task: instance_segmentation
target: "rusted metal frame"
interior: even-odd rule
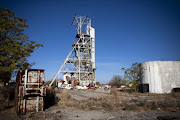
[[[28,83],[25,85],[39,85],[37,84],[42,85],[42,83],[41,83]],[[22,84],[23,86],[23,83]]]
[[[28,70],[26,68],[25,73],[24,86],[24,94],[23,95],[27,94],[26,93],[26,89],[27,81],[27,74]]]
[[[19,87],[20,83],[22,83],[22,73],[21,75],[22,71],[21,69],[18,73],[20,74],[18,74],[19,80],[17,77],[18,81],[18,85]]]
[[[43,85],[40,90],[41,95],[40,93],[41,96],[45,96],[46,94],[46,89]]]
[[[41,93],[31,93],[33,94],[29,93],[26,93],[26,95],[41,95]]]
[[[38,72],[38,79],[37,77],[38,81],[38,88],[40,88],[39,84],[40,82],[41,76],[41,72],[38,70],[37,74]]]
[[[22,111],[24,115],[26,111],[26,99],[23,99],[23,106]]]
[[[39,112],[39,96],[37,96],[37,101],[36,108],[36,112]]]
[[[17,104],[17,110],[16,108],[17,113],[24,114],[30,110],[29,107],[31,108],[29,104],[30,101],[30,104],[32,99],[35,99],[28,96],[31,95],[38,95],[35,98],[36,98],[36,102],[35,107],[37,107],[37,113],[39,110],[43,110],[43,97],[39,97],[45,95],[45,91],[46,91],[40,82],[44,82],[42,81],[41,80],[41,76],[42,72],[41,71],[37,71],[36,74],[37,74],[36,78],[38,83],[36,83],[34,84],[40,87],[36,88],[30,88],[28,87],[27,89],[28,82],[29,82],[28,78],[28,73],[32,71],[30,70],[22,70],[20,71],[19,72],[17,78],[17,88],[19,88],[19,90],[17,90],[18,97],[16,99],[18,100],[16,104]],[[40,91],[35,91],[38,93],[28,93],[24,94],[24,90],[39,90],[37,89],[42,89],[40,93],[38,92]],[[23,84],[20,84],[22,83],[23,81]],[[21,80],[21,83],[20,82]],[[22,86],[19,86],[20,85]]]
[[[40,88],[26,88],[26,90],[40,90]]]

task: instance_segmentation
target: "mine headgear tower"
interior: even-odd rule
[[[67,77],[66,76],[72,80],[78,80],[80,85],[88,85],[90,84],[95,85],[96,81],[96,76],[95,71],[96,73],[95,62],[95,29],[91,27],[91,19],[87,16],[81,16],[75,15],[73,19],[72,24],[73,24],[77,26],[77,36],[76,34],[77,41],[74,42],[72,46],[72,50],[69,53],[66,58],[63,62],[58,71],[53,78],[50,84],[51,86],[53,82],[54,82],[58,75],[62,74],[66,80]]]

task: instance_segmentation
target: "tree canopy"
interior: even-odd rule
[[[124,79],[128,80],[129,82],[130,80],[130,84],[132,85],[132,88],[136,89],[139,82],[140,82],[141,78],[141,74],[142,70],[141,63],[136,63],[138,62],[134,63],[133,63],[130,68],[127,69],[123,68],[121,69],[124,70]]]
[[[100,85],[100,82],[96,82],[96,85]]]
[[[113,86],[120,87],[123,85],[125,85],[126,86],[128,81],[123,79],[123,77],[119,75],[114,75],[112,79],[110,80],[108,84],[112,86],[113,88]]]
[[[37,48],[42,47],[42,44],[38,44],[33,41],[30,41],[28,37],[24,32],[25,29],[29,27],[28,26],[26,23],[27,20],[14,16],[14,12],[11,11],[11,10],[4,8],[0,8],[0,80],[3,82],[5,82],[11,78],[11,75],[14,69],[27,68],[31,66],[32,64],[28,62],[27,58],[30,57],[32,52]]]

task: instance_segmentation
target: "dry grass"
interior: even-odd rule
[[[69,90],[68,89],[64,89],[61,91],[61,95],[60,98],[62,101],[66,101],[66,100],[70,99]]]
[[[179,107],[180,103],[180,93],[173,93],[173,95],[171,94],[153,94],[153,98],[152,107],[153,110],[158,110],[171,111],[175,111],[180,110],[180,105]]]
[[[116,89],[117,88],[113,88],[110,95],[105,97],[103,95],[96,98],[90,98],[86,100],[82,100],[80,101],[74,99],[69,96],[69,91],[66,91],[62,92],[61,98],[64,102],[65,103],[60,105],[62,106],[60,107],[77,109],[90,110],[111,111],[155,111],[179,111],[180,109],[180,95],[178,94],[174,95],[168,94],[152,94],[146,93],[148,94],[136,93],[119,93],[115,91]]]
[[[118,92],[117,87],[116,88],[115,86],[111,88],[110,93],[110,94],[117,95]]]
[[[59,91],[57,87],[53,90],[57,93],[59,92]]]

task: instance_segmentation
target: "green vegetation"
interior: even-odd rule
[[[48,81],[46,81],[45,84],[46,85],[50,86],[48,85],[53,81],[50,80]],[[52,86],[56,86],[56,82],[53,82]]]
[[[140,82],[141,78],[141,74],[142,70],[141,72],[142,66],[141,68],[141,63],[136,63],[138,62],[134,63],[133,63],[130,68],[126,69],[127,68],[122,68],[122,69],[124,72],[124,77],[123,77],[119,75],[114,75],[111,80],[110,80],[108,84],[112,86],[111,87],[115,86],[116,87],[126,86],[132,88],[131,90],[130,88],[130,92],[137,91],[138,89],[138,85]]]
[[[137,87],[140,82],[141,78],[142,70],[141,72],[142,66],[141,68],[141,63],[136,63],[138,62],[134,63],[133,63],[130,68],[127,69],[123,68],[121,69],[124,70],[124,79],[129,81],[129,84],[131,88],[135,89],[135,91],[137,91]]]
[[[4,84],[10,80],[12,73],[15,69],[26,68],[28,68],[34,64],[33,62],[32,64],[28,62],[27,57],[30,57],[32,52],[37,48],[42,47],[42,44],[38,44],[33,41],[29,41],[28,37],[24,32],[25,29],[28,28],[28,25],[26,25],[26,19],[24,19],[14,16],[14,12],[8,9],[0,8],[0,81],[4,83]]]
[[[100,82],[96,82],[96,85],[100,85]]]
[[[127,80],[123,79],[123,77],[119,75],[114,75],[113,77],[108,84],[112,86],[113,88],[113,86],[118,87],[122,87],[120,86],[125,85],[126,86],[128,82]]]

